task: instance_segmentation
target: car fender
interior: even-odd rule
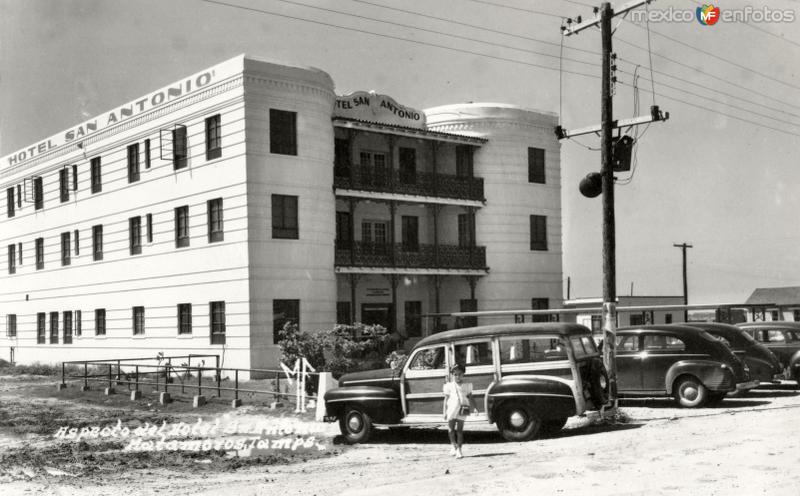
[[[666,375],[665,382],[665,390],[671,394],[673,393],[676,379],[683,375],[687,374],[697,377],[703,384],[707,388],[712,391],[731,391],[735,390],[736,384],[736,379],[731,368],[721,362],[713,360],[683,360],[675,363],[671,366]]]
[[[486,411],[489,422],[493,422],[498,418],[496,414],[505,402],[512,401],[521,401],[534,413],[541,419],[560,418],[576,415],[576,394],[574,390],[574,382],[560,377],[545,375],[526,375],[509,376],[491,384],[486,393]]]
[[[752,378],[767,382],[772,380],[773,376],[782,372],[781,367],[776,367],[771,361],[763,358],[751,356],[745,356],[744,360],[750,370],[750,374]]]
[[[341,418],[346,408],[356,406],[370,416],[375,423],[397,423],[403,417],[399,394],[395,389],[375,386],[356,386],[352,387],[342,387],[331,389],[325,393],[324,398],[327,416]]]

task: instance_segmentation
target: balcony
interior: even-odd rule
[[[428,172],[391,170],[391,171],[355,166],[351,174],[350,168],[345,166],[335,168],[334,187],[338,189],[344,189],[423,196],[439,197],[466,200],[485,201],[482,178],[466,177]]]
[[[410,246],[402,243],[393,245],[388,244],[357,242],[352,243],[337,241],[335,263],[336,267],[376,267],[430,269],[453,269],[486,270],[486,254],[484,246],[463,247],[452,245],[441,245],[419,244],[415,246]]]

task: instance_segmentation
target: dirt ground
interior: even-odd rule
[[[800,487],[800,397],[793,384],[753,391],[743,398],[727,398],[717,407],[690,410],[677,408],[670,399],[625,400],[620,405],[627,422],[613,423],[574,417],[558,435],[525,443],[506,443],[491,425],[468,430],[463,460],[451,459],[445,429],[378,430],[368,444],[350,447],[339,444],[337,425],[314,422],[310,414],[295,414],[291,408],[273,410],[251,405],[233,411],[227,403],[214,402],[194,410],[188,397],[161,408],[151,395],[132,403],[127,395],[104,396],[101,391],[80,391],[79,384],[58,392],[51,377],[0,377],[0,495],[56,494],[61,495],[201,495],[234,494],[368,495],[561,494],[623,495],[652,494],[797,495]],[[194,451],[202,440],[208,449]]]

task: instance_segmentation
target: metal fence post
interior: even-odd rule
[[[234,400],[238,400],[239,379],[239,369],[235,369],[235,375]]]
[[[135,390],[138,391],[139,389],[139,367],[137,364],[135,367]]]
[[[62,381],[61,385],[65,385],[65,362],[62,362],[62,371],[61,375]]]
[[[197,367],[198,373],[198,395],[202,395],[202,383],[201,385],[202,377],[202,372],[200,367]]]
[[[280,372],[276,372],[276,385],[277,395],[274,395],[274,399],[275,399],[279,400],[281,391],[280,386]]]
[[[156,392],[159,392],[159,365],[156,365],[156,369],[155,373],[156,379]]]
[[[108,387],[109,389],[113,388],[112,383],[112,365],[110,364],[108,364]]]
[[[84,387],[88,389],[88,363],[86,362],[84,362]]]

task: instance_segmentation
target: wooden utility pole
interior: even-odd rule
[[[602,3],[595,19],[562,28],[566,36],[572,35],[590,27],[599,25],[601,32],[602,55],[601,116],[601,124],[570,132],[560,126],[555,129],[559,139],[601,131],[601,180],[603,231],[602,253],[603,261],[603,359],[609,378],[609,398],[613,411],[617,409],[617,375],[615,358],[617,313],[616,308],[615,222],[614,203],[614,178],[612,130],[667,119],[669,114],[663,117],[657,106],[652,106],[650,115],[621,121],[613,120],[613,108],[612,85],[615,80],[612,64],[612,37],[611,20],[615,17],[653,0],[635,0],[622,7],[615,13],[608,2]]]
[[[683,243],[681,244],[673,244],[674,247],[682,248],[683,262],[683,285],[684,305],[688,305],[688,294],[687,271],[687,248],[691,248],[694,246]],[[688,310],[684,309],[684,322],[688,322]]]

